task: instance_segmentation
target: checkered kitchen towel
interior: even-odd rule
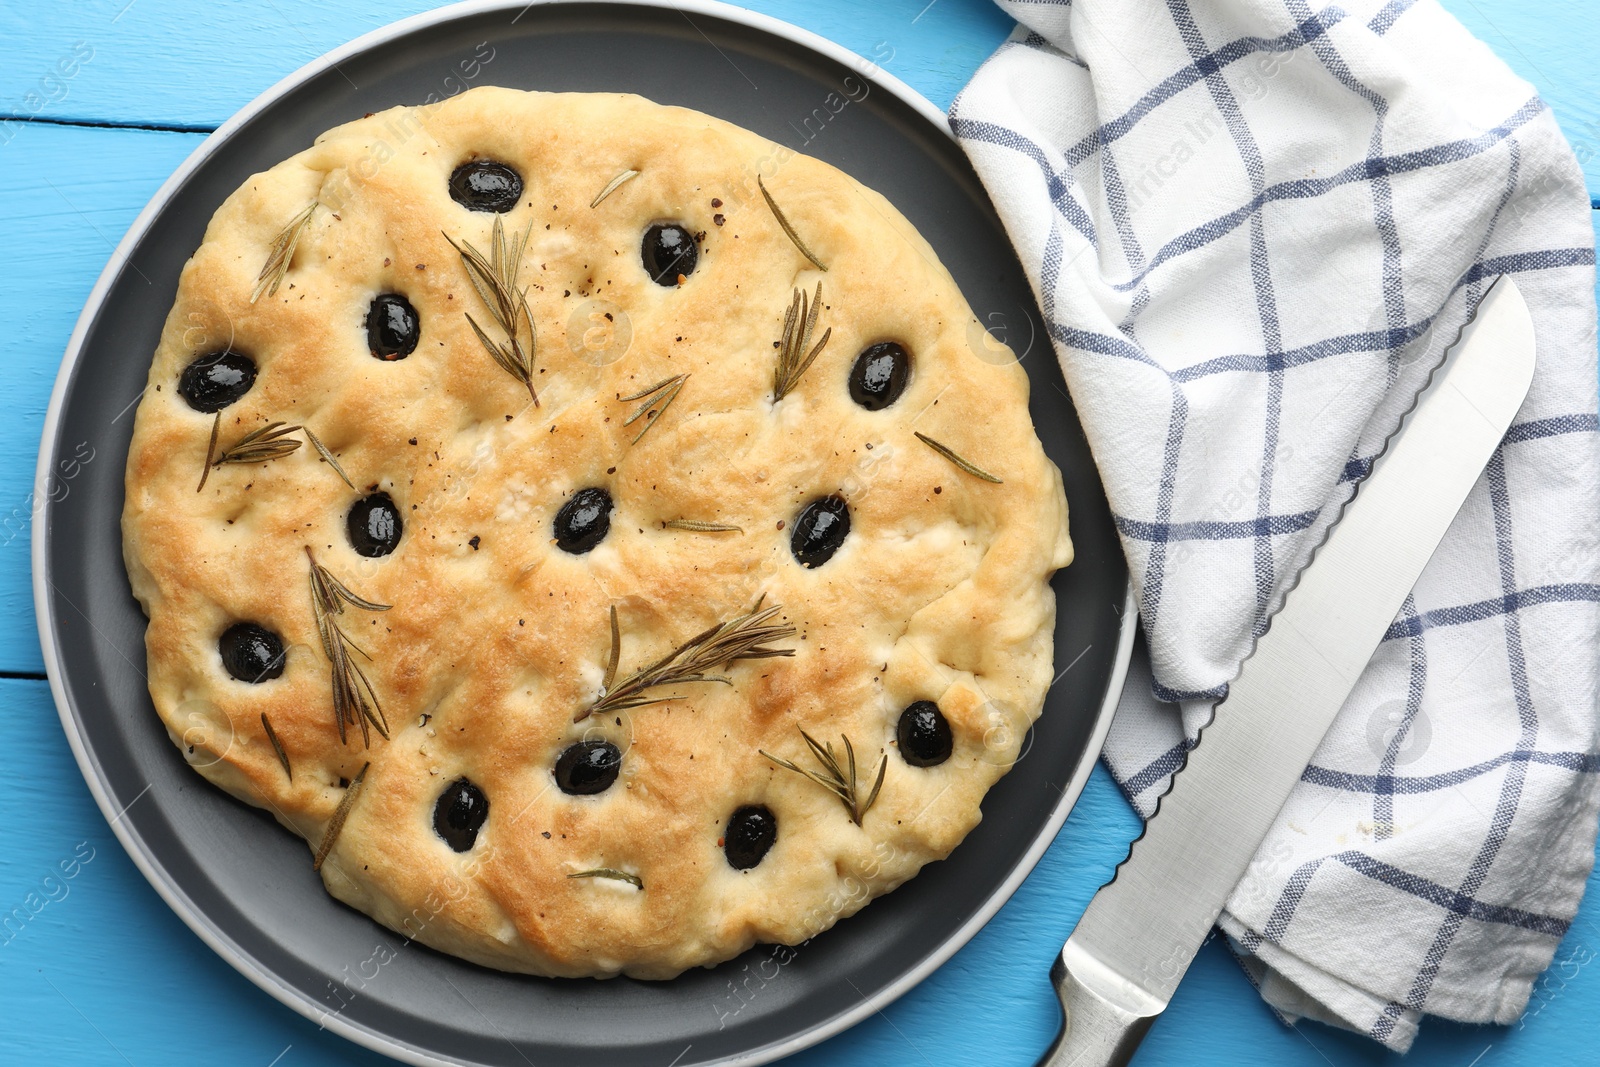
[[[1600,503],[1593,236],[1581,172],[1544,102],[1432,0],[1356,1],[1316,8],[1303,0],[1044,0],[1000,4],[1023,23],[957,98],[949,117],[1017,245],[1089,437],[1133,572],[1157,698],[1123,707],[1105,757],[1132,802],[1146,815],[1300,568],[1491,281],[1514,275],[1537,323],[1538,371],[1521,413],[1304,776],[1220,922],[1265,998],[1287,1018],[1320,1017],[1406,1049],[1423,1013],[1504,1024],[1518,1017],[1575,913],[1591,866],[1600,793],[1596,700]]]

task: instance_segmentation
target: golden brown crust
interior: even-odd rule
[[[798,943],[947,854],[979,820],[980,799],[1011,762],[1051,679],[1054,603],[1047,578],[1072,558],[1059,473],[1042,452],[1027,415],[1028,378],[1016,363],[973,353],[971,311],[928,245],[887,201],[831,167],[705,115],[628,96],[529,93],[483,87],[429,108],[394,109],[327,132],[313,147],[249,181],[220,207],[182,278],[138,413],[127,471],[124,547],[133,590],[148,614],[149,689],[163,720],[201,774],[318,844],[350,778],[372,765],[321,873],[333,895],[432,946],[494,967],[552,975],[664,977],[729,958],[758,941]],[[475,155],[512,163],[527,184],[506,230],[533,225],[522,273],[537,330],[536,409],[522,384],[493,364],[463,314],[489,322],[446,235],[486,249],[493,216],[463,209],[446,192],[452,169]],[[793,657],[732,663],[727,684],[686,684],[679,700],[571,722],[598,694],[610,645],[609,608],[619,610],[623,676],[716,622],[747,611],[761,594],[797,629]],[[256,384],[221,417],[223,444],[276,419],[311,428],[361,489],[353,492],[309,446],[273,462],[219,467],[196,493],[213,418],[188,407],[175,385],[195,355],[230,346],[257,361]],[[394,609],[341,616],[386,712],[391,737],[339,742],[308,586],[307,547],[346,586]],[[809,765],[799,727],[822,740],[851,738],[867,779],[888,753],[883,792],[858,828],[835,796],[762,757],[761,750]],[[821,282],[829,344],[790,395],[772,402],[774,350],[793,291]],[[912,351],[915,371],[899,402],[875,413],[851,402],[845,380],[859,351],[888,338]],[[290,648],[282,677],[256,685],[233,680],[218,659],[217,635],[239,619],[272,628]],[[852,531],[834,558],[814,570],[796,565],[788,535],[802,505],[832,492],[850,501]],[[609,738],[625,751],[620,779],[599,796],[566,796],[551,778],[556,754],[581,736]],[[575,489],[605,485],[616,500],[610,535],[590,553],[571,556],[551,543],[552,515]],[[664,219],[704,232],[698,269],[678,288],[655,285],[639,263],[642,230]],[[356,555],[343,529],[349,503],[375,486],[393,495],[406,521],[399,548],[380,560]],[[406,294],[422,320],[419,349],[396,363],[371,358],[363,324],[370,299],[386,290]],[[901,708],[936,699],[956,738],[953,757],[934,768],[911,767],[895,750]],[[433,830],[434,801],[461,775],[483,788],[491,810],[472,850],[458,855]],[[733,870],[718,844],[730,811],[765,803],[780,822],[776,845],[753,870]],[[320,201],[277,294],[248,301],[273,239],[311,201]],[[680,394],[637,444],[624,397],[672,375],[689,374]],[[815,270],[784,235],[754,186],[757,172],[829,272]],[[1003,480],[994,485],[964,473],[913,436],[920,430]],[[626,353],[605,351],[604,311],[632,331]],[[634,872],[645,886],[566,875],[597,866]],[[742,533],[663,528],[675,518],[738,525]],[[266,712],[292,765],[290,779],[260,724]],[[622,169],[640,171],[592,209],[593,196]]]

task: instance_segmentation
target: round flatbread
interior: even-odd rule
[[[665,978],[766,942],[800,943],[948,854],[979,821],[982,797],[1013,761],[1051,681],[1054,602],[1048,578],[1072,559],[1061,478],[1032,431],[1025,371],[981,327],[931,248],[886,200],[836,169],[706,115],[629,96],[477,89],[433,106],[390,110],[343,126],[239,188],[220,208],[184,272],[139,406],[127,469],[123,537],[132,589],[148,615],[149,692],[164,724],[196,770],[305,838],[330,893],[399,932],[485,966],[549,975]]]

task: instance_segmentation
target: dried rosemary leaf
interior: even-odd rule
[[[874,785],[863,803],[860,798],[855,756],[853,746],[848,737],[841,734],[846,759],[842,765],[830,742],[824,746],[801,729],[801,734],[812,754],[822,768],[820,772],[805,769],[790,761],[760,750],[760,754],[778,766],[803,775],[833,793],[842,803],[856,825],[860,826],[864,816],[874,804],[880,792],[886,772],[887,754],[882,756]]]
[[[778,401],[795,388],[800,378],[816,359],[831,338],[831,326],[812,348],[811,339],[821,306],[822,283],[818,281],[814,297],[809,298],[801,289],[794,289],[791,304],[785,318],[774,375],[774,402]]]
[[[246,434],[239,441],[218,453],[212,460],[220,419],[218,412],[218,421],[214,422],[211,444],[208,448],[208,463],[196,492],[202,491],[209,469],[227,464],[248,464],[267,461],[290,455],[300,447],[301,443],[286,436],[302,429],[299,425],[287,425],[282,422],[274,422]]]
[[[629,169],[619,173],[599,192],[590,205],[591,209],[595,208],[609,195],[625,182],[639,175],[639,170]]]
[[[602,689],[609,691],[614,681],[619,663],[620,649],[620,631],[617,611],[614,603],[610,608],[611,647],[607,665],[603,680]]]
[[[213,465],[213,459],[219,434],[221,415],[220,411],[216,414],[212,427],[201,479],[197,488],[197,493],[202,491]]]
[[[728,678],[707,673],[718,666],[745,659],[755,659],[793,655],[793,649],[775,649],[764,647],[767,642],[791,637],[797,632],[792,625],[771,622],[781,609],[781,604],[761,610],[760,599],[750,612],[712,626],[679,646],[657,661],[637,671],[614,686],[606,685],[598,701],[574,714],[574,723],[595,715],[683,698],[679,695],[649,696],[647,692],[655,688],[700,682],[717,682],[732,684]],[[614,627],[611,655],[613,662],[620,657],[620,631]]]
[[[262,295],[274,296],[283,281],[291,264],[296,246],[319,204],[314,201],[290,221],[277,237],[253,289],[249,303],[255,304]]]
[[[1003,484],[1002,479],[993,475],[971,463],[941,443],[919,432],[914,432],[916,437],[928,446],[943,456],[960,469],[974,476],[986,481],[997,484]]]
[[[663,528],[700,532],[735,532],[743,533],[743,528],[737,525],[683,519],[663,520]]]
[[[292,782],[293,776],[289,759],[265,712],[261,716],[261,721],[265,732],[286,774]]]
[[[598,868],[568,874],[567,878],[602,878],[626,882],[643,891],[643,882],[637,875],[611,868]]]
[[[331,466],[346,484],[353,490],[357,488],[332,453],[320,440],[309,427],[302,427],[307,438],[326,463]]]
[[[338,838],[350,810],[353,806],[371,763],[367,762],[350,783],[331,819],[316,852],[313,863],[313,871],[319,871]]]
[[[317,564],[308,545],[305,551],[311,562],[310,585],[313,612],[323,648],[331,666],[334,716],[341,744],[348,744],[346,726],[352,724],[360,726],[365,747],[370,747],[369,725],[387,740],[389,735],[386,719],[373,686],[350,652],[355,652],[370,661],[371,657],[342,632],[336,620],[347,605],[366,611],[380,612],[389,610],[390,606],[369,601],[353,593],[329,572]]]
[[[765,186],[758,173],[758,186],[766,202],[782,229],[799,251],[814,265],[823,272],[827,273],[828,269],[805,244],[798,235]]]
[[[287,456],[300,448],[301,441],[289,439],[288,435],[300,431],[302,427],[281,422],[274,422],[248,433],[233,445],[221,451],[212,465],[219,466],[226,464],[246,464],[270,460]]]
[[[486,256],[464,239],[459,244],[446,233],[445,238],[460,255],[468,277],[498,329],[506,335],[505,342],[497,342],[467,313],[466,318],[480,342],[499,366],[526,386],[536,407],[539,403],[533,380],[537,341],[535,328],[526,298],[526,288],[517,288],[517,281],[522,255],[532,230],[533,219],[519,236],[507,241],[501,218],[496,217],[492,227],[490,255]],[[522,343],[524,328],[528,338],[526,348]]]
[[[690,374],[684,373],[661,381],[637,393],[624,397],[619,397],[619,401],[625,403],[643,399],[643,403],[623,422],[624,427],[630,425],[641,417],[645,418],[645,424],[631,443],[637,443],[656,422],[671,404],[681,390]]]

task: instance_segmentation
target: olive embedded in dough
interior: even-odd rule
[[[611,513],[613,505],[611,496],[604,488],[589,487],[576,491],[558,511],[554,521],[554,534],[558,547],[569,553],[580,554],[589,552],[605,538],[609,530]]]
[[[385,556],[393,552],[398,545],[403,532],[403,524],[399,510],[390,496],[383,492],[377,492],[356,501],[347,513],[347,533],[352,547],[361,555],[372,558]]]
[[[435,832],[456,852],[466,852],[472,848],[489,812],[489,801],[482,789],[463,776],[448,785],[436,802],[433,819]]]
[[[386,361],[395,361],[406,358],[417,348],[420,332],[419,318],[416,310],[405,296],[394,293],[384,293],[374,298],[369,307],[366,322],[369,350],[374,357]]]
[[[257,374],[256,364],[250,357],[230,349],[205,354],[190,362],[180,376],[178,392],[194,410],[209,414],[217,412],[238,400],[251,389]]]
[[[735,810],[730,817],[724,833],[724,851],[729,865],[738,870],[747,870],[759,864],[775,842],[778,826],[776,817],[767,807],[759,805],[746,805]]]
[[[257,683],[280,677],[284,671],[285,651],[281,638],[275,633],[255,623],[239,622],[228,628],[219,638],[218,651],[224,667],[232,677],[244,682]]]
[[[834,495],[810,501],[795,521],[791,537],[791,549],[797,561],[807,568],[815,568],[827,562],[837,551],[849,533],[851,522],[847,503],[841,496]]]
[[[906,707],[900,717],[897,729],[898,747],[905,762],[914,767],[927,767],[944,763],[950,756],[953,749],[952,729],[935,702],[927,700],[919,700]]]
[[[853,365],[848,384],[850,395],[856,403],[867,410],[876,411],[892,405],[902,394],[910,377],[911,358],[906,349],[897,342],[886,341],[873,344],[861,352]]]
[[[621,754],[617,747],[608,741],[587,740],[575,743],[564,750],[558,758],[554,770],[556,781],[562,791],[572,795],[590,795],[602,792],[611,786],[618,776],[621,763]]]
[[[452,174],[449,180],[450,196],[458,203],[470,210],[483,212],[504,213],[514,208],[522,195],[523,182],[519,173],[506,163],[490,160],[475,160],[461,165]]]
[[[694,272],[698,261],[698,247],[694,236],[684,226],[674,223],[652,225],[645,232],[641,247],[641,258],[646,272],[657,284],[669,287],[677,285],[679,277],[686,277]]]

